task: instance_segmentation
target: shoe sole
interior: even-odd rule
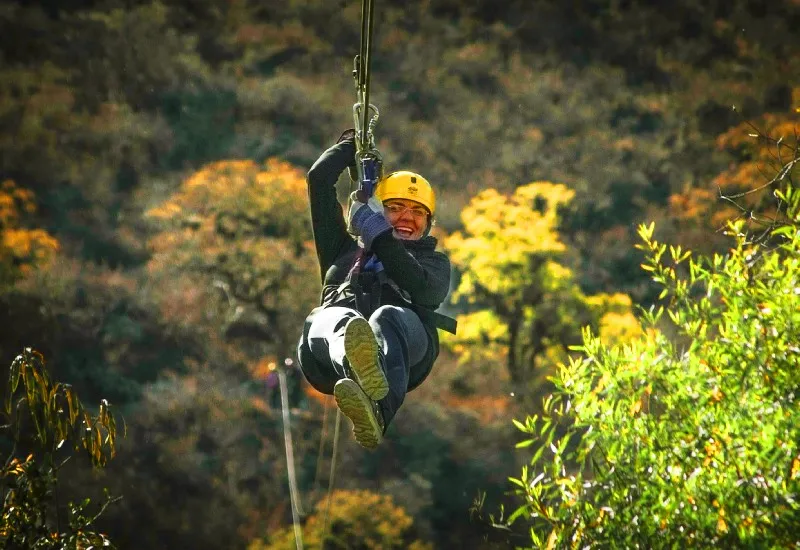
[[[368,322],[364,318],[356,317],[348,322],[345,329],[344,341],[345,353],[349,363],[355,379],[369,398],[376,401],[385,397],[389,392],[388,382],[379,361],[379,350],[374,333]]]
[[[334,387],[334,397],[341,412],[350,419],[353,424],[353,431],[356,441],[362,446],[368,449],[376,449],[382,438],[382,431],[374,414],[372,402],[355,381],[347,378],[338,381]]]

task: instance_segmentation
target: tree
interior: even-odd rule
[[[58,483],[59,472],[69,458],[66,453],[71,447],[74,452],[85,454],[94,467],[102,467],[114,456],[117,436],[116,423],[109,404],[104,400],[100,403],[97,414],[91,414],[68,384],[53,382],[44,366],[44,359],[37,351],[27,349],[13,361],[6,389],[3,413],[8,423],[1,428],[7,432],[13,445],[0,472],[0,493],[3,499],[3,510],[0,519],[0,541],[4,548],[35,548],[39,549],[84,548],[88,546],[112,547],[109,538],[93,530],[94,522],[114,499],[108,496],[98,512],[91,513],[89,499],[67,503],[66,515],[59,502]]]
[[[535,547],[697,547],[760,548],[791,547],[800,543],[796,527],[800,521],[796,496],[800,488],[800,413],[796,405],[800,359],[800,195],[790,187],[778,193],[788,222],[771,226],[768,241],[755,239],[743,219],[728,225],[734,244],[726,255],[700,256],[653,240],[654,224],[638,228],[647,257],[642,267],[653,276],[669,303],[642,314],[643,334],[626,345],[606,345],[587,329],[579,356],[563,366],[555,379],[556,391],[545,401],[543,417],[531,416],[516,425],[530,437],[517,446],[534,446],[533,458],[514,482],[525,501],[509,519],[525,518],[530,523],[532,542]]]
[[[545,372],[566,357],[567,346],[577,343],[581,327],[590,323],[596,326],[604,314],[618,315],[614,323],[603,323],[609,327],[615,326],[619,337],[627,337],[627,332],[637,331],[630,318],[630,299],[623,295],[585,296],[578,286],[573,272],[567,265],[567,250],[558,233],[559,208],[569,203],[575,193],[563,185],[544,182],[536,182],[516,189],[512,195],[505,195],[489,188],[473,198],[462,214],[463,232],[455,232],[444,242],[461,277],[453,299],[460,300],[469,312],[459,316],[459,335],[446,340],[465,361],[471,360],[496,362],[504,358],[512,383],[532,382],[535,371]]]
[[[12,180],[6,180],[0,186],[0,286],[10,284],[33,269],[48,263],[59,249],[59,242],[43,229],[29,228],[27,219],[37,212],[33,194],[30,191],[20,188]]]
[[[708,253],[716,250],[719,239],[708,238],[713,230],[718,234],[729,220],[744,219],[749,229],[767,235],[775,222],[782,220],[784,205],[775,196],[775,192],[784,189],[787,182],[793,182],[800,173],[800,140],[800,87],[792,90],[789,109],[765,114],[752,120],[746,120],[719,135],[716,141],[718,149],[727,153],[731,161],[728,167],[714,178],[708,187],[689,187],[670,197],[670,212],[679,230],[682,242],[687,243],[687,237],[702,251]]]
[[[327,498],[320,500],[315,509],[315,513],[308,518],[302,530],[304,544],[311,548],[350,549],[394,549],[431,550],[432,546],[413,538],[413,519],[401,508],[396,506],[390,497],[366,491],[349,491],[339,490],[332,493],[329,510]],[[248,550],[290,550],[296,547],[294,529],[290,527],[281,530],[269,537],[268,541],[255,540],[249,545]]]
[[[258,358],[267,353],[290,354],[304,318],[318,302],[319,292],[318,272],[309,225],[304,176],[299,170],[284,162],[272,159],[261,166],[251,161],[222,161],[208,165],[188,178],[173,196],[147,213],[150,218],[158,221],[160,230],[149,242],[153,255],[147,267],[156,280],[178,281],[164,291],[164,306],[168,317],[185,323],[187,313],[192,321],[207,325],[209,331],[217,334],[216,327],[223,326],[226,336],[252,345],[250,356]]]

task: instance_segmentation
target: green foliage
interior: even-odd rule
[[[130,425],[129,434],[120,450],[120,455],[105,472],[103,482],[113,494],[123,494],[123,499],[104,514],[103,523],[116,540],[135,541],[143,548],[179,548],[191,539],[193,549],[242,548],[255,533],[263,533],[264,524],[273,524],[286,510],[288,504],[286,462],[280,414],[266,406],[263,386],[245,382],[232,375],[228,365],[192,365],[189,372],[180,376],[165,374],[143,392],[141,406],[126,417]],[[320,435],[320,415],[303,414],[292,417],[292,432],[299,484],[308,484],[314,473],[314,462]],[[167,495],[180,501],[180,506],[164,505]]]
[[[8,431],[14,446],[0,472],[0,489],[3,499],[3,512],[0,521],[0,542],[7,548],[83,548],[93,545],[108,547],[112,545],[106,536],[93,530],[93,523],[112,501],[108,494],[99,512],[90,514],[90,499],[67,505],[67,525],[61,525],[61,511],[58,500],[58,475],[66,460],[60,462],[65,447],[86,455],[93,466],[102,467],[115,455],[117,431],[115,419],[106,400],[101,401],[97,415],[89,412],[69,385],[52,382],[39,353],[27,348],[11,365],[3,412],[8,422],[3,428]],[[16,455],[17,446],[33,450],[24,460]]]
[[[643,314],[644,335],[623,346],[608,346],[586,330],[581,355],[562,367],[554,382],[557,390],[544,402],[544,414],[514,423],[530,437],[517,446],[534,448],[533,458],[514,482],[525,503],[510,517],[529,520],[534,547],[663,547],[788,548],[800,543],[796,528],[800,519],[800,504],[795,500],[800,487],[800,416],[797,406],[800,328],[800,199],[791,189],[781,193],[790,223],[773,228],[771,242],[757,242],[743,231],[744,222],[729,225],[734,244],[727,255],[693,258],[690,252],[654,241],[652,224],[639,229],[647,259],[642,266],[660,286],[668,305]],[[668,319],[675,336],[671,339],[658,325]]]

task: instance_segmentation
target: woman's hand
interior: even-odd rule
[[[358,200],[357,192],[353,192],[350,197],[351,203],[348,218],[348,231],[355,236],[361,235],[364,224],[371,218],[377,214],[383,218],[384,214],[382,203],[378,199],[373,196],[365,203]]]

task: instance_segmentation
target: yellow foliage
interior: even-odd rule
[[[391,497],[364,490],[349,491],[337,489],[331,496],[330,509],[328,519],[328,540],[336,538],[336,547],[345,548],[358,548],[386,550],[412,548],[416,550],[433,550],[431,545],[418,540],[409,542],[408,539],[413,520],[403,508],[395,505]],[[326,548],[331,543],[323,544],[322,535],[324,519],[328,502],[326,498],[316,504],[315,513],[310,516],[303,527],[302,533],[304,545],[310,548]],[[296,546],[293,529],[291,526],[270,535],[267,541],[256,539],[249,544],[248,550],[293,550]]]
[[[47,232],[41,229],[31,229],[24,227],[24,216],[35,214],[36,210],[35,199],[33,193],[27,190],[20,188],[11,180],[5,180],[0,187],[0,264],[3,268],[3,272],[11,274],[12,278],[20,274],[24,274],[49,262],[59,249],[59,242]]]
[[[504,342],[507,338],[507,324],[490,310],[485,309],[473,313],[457,315],[458,331],[456,335],[442,333],[442,342],[449,347],[459,357],[459,361],[463,363],[474,363],[479,362],[501,364],[505,361],[507,351]]]
[[[630,297],[623,293],[607,294],[600,294],[587,297],[586,301],[595,311],[599,318],[599,324],[598,335],[602,341],[608,345],[623,344],[638,338],[642,335],[641,324],[634,314]]]
[[[545,373],[568,358],[568,347],[577,342],[581,327],[589,324],[597,328],[602,336],[616,342],[627,341],[639,335],[639,325],[631,310],[631,299],[624,294],[585,296],[576,281],[573,271],[566,265],[566,248],[558,232],[559,207],[567,205],[575,194],[562,184],[537,182],[517,188],[510,196],[489,188],[478,194],[462,212],[463,230],[445,239],[445,246],[461,276],[454,298],[464,300],[472,311],[459,317],[459,333],[455,336],[444,336],[442,342],[465,364],[491,366],[505,363],[514,382],[522,381],[533,372]]]
[[[530,257],[535,254],[557,254],[566,250],[557,233],[557,208],[569,203],[575,194],[562,184],[536,182],[517,188],[512,196],[501,194],[494,189],[487,189],[478,194],[463,211],[461,217],[465,232],[457,232],[445,240],[445,246],[449,251],[455,264],[468,266],[455,295],[470,295],[478,285],[493,293],[506,294],[518,289],[523,284],[529,265]]]

